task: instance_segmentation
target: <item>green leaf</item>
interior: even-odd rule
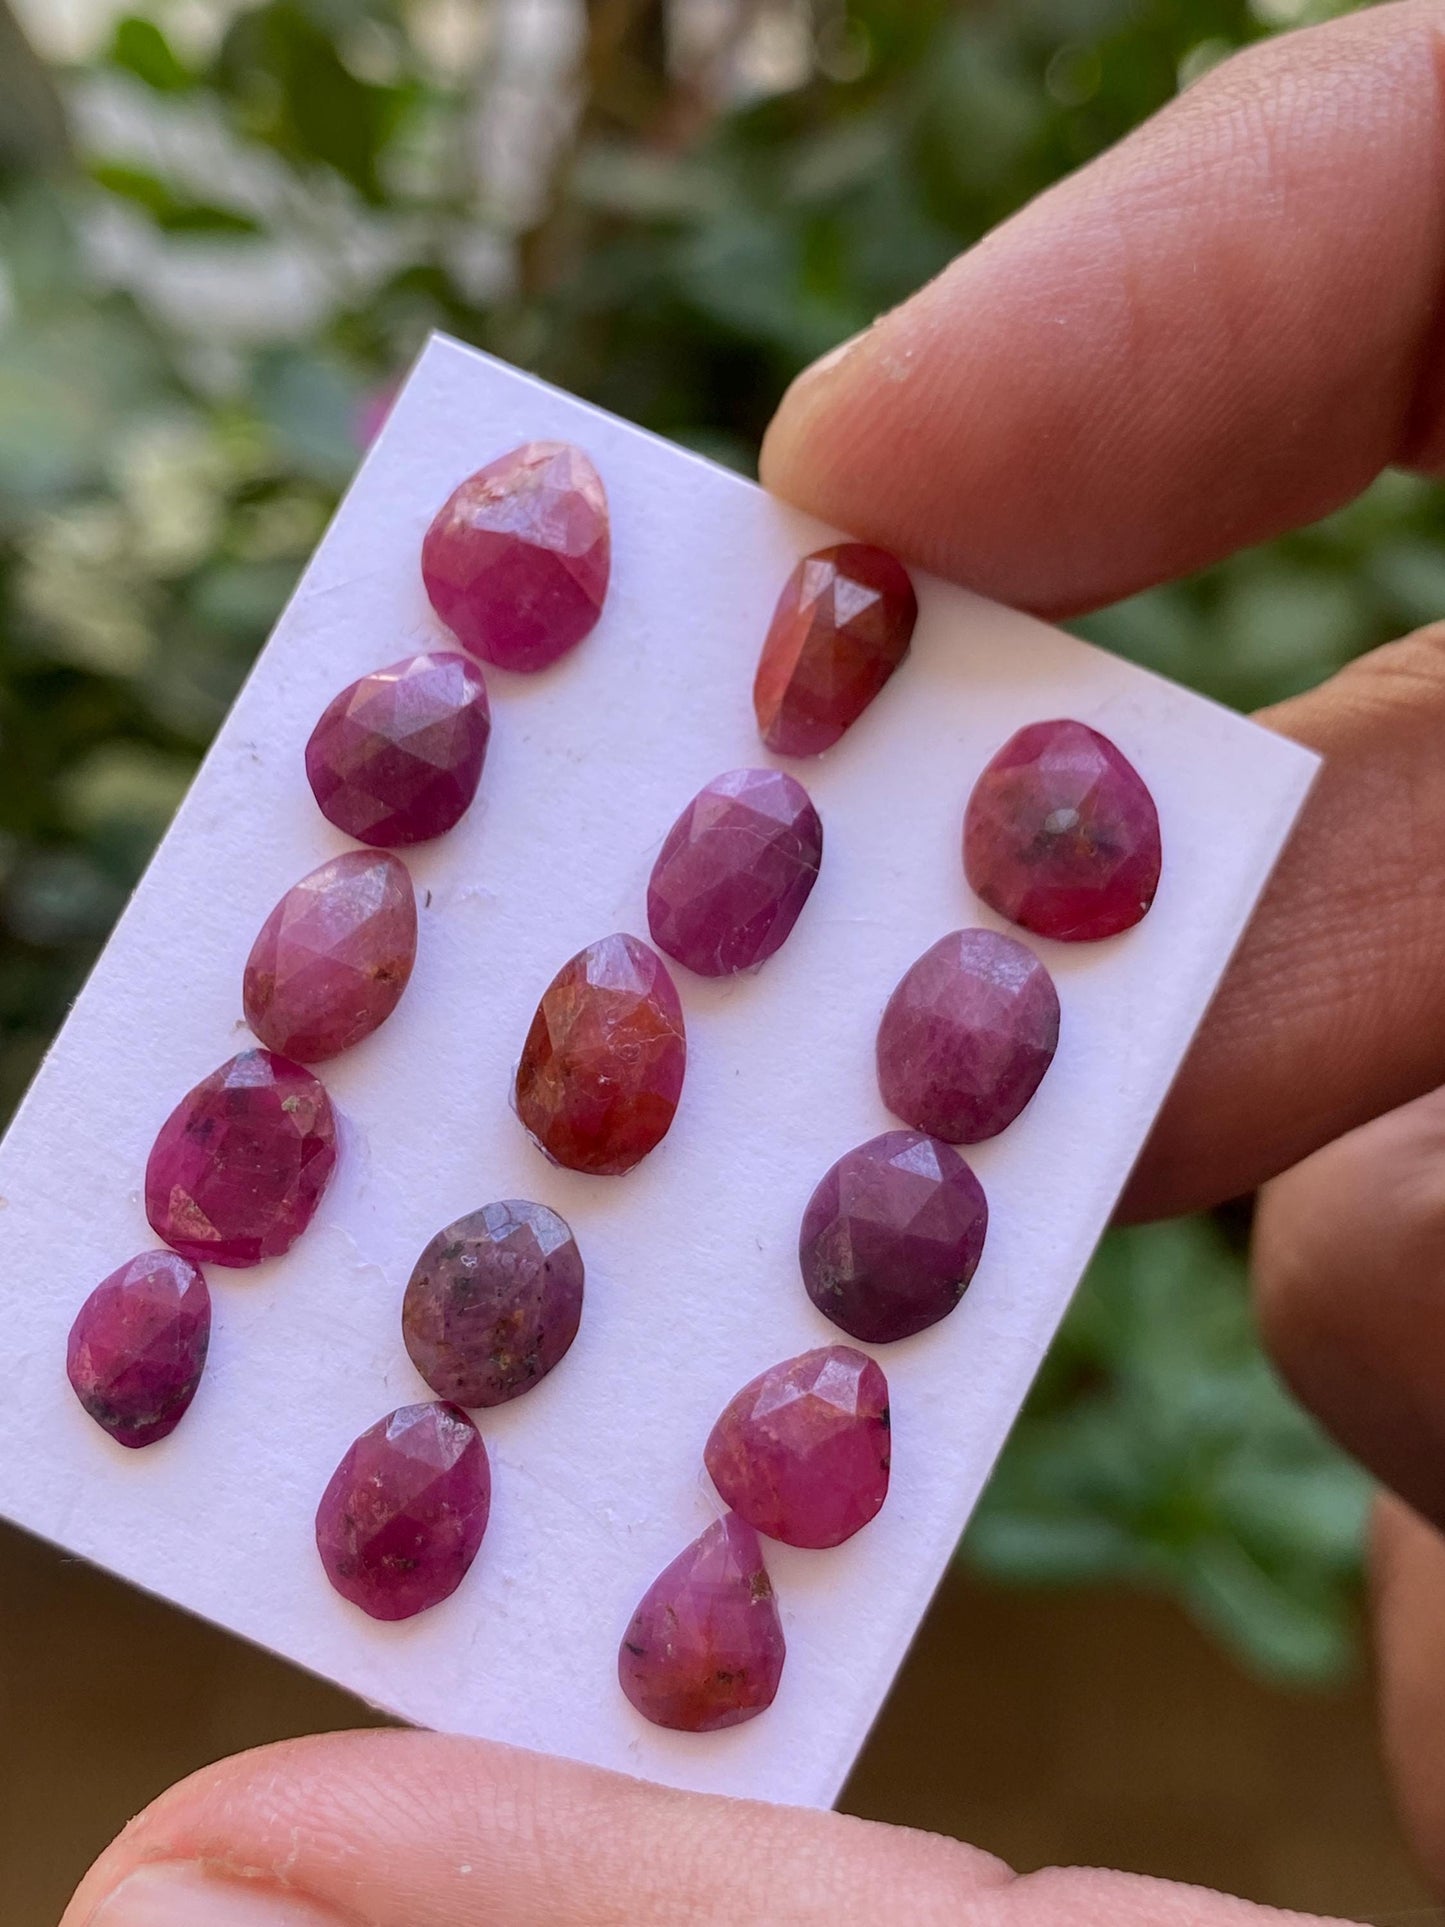
[[[1262,1672],[1301,1684],[1326,1684],[1336,1679],[1350,1666],[1355,1640],[1355,1612],[1349,1595],[1315,1591],[1305,1584],[1291,1584],[1264,1568],[1232,1541],[1224,1539],[1195,1549],[1184,1581],[1186,1594],[1197,1613],[1223,1635]]]
[[[144,210],[162,230],[176,232],[255,234],[261,231],[258,223],[248,214],[213,203],[180,197],[162,179],[145,170],[121,163],[99,162],[91,164],[90,175],[98,186]]]
[[[151,19],[128,15],[116,24],[109,55],[111,64],[129,72],[157,92],[172,93],[187,90],[195,84],[195,77],[180,60],[159,26]]]

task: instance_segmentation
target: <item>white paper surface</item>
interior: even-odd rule
[[[760,761],[750,680],[777,593],[798,556],[834,536],[730,474],[443,339],[425,353],[0,1150],[0,1507],[15,1521],[415,1722],[573,1756],[679,1785],[825,1806],[833,1800],[884,1696],[1305,792],[1314,758],[1219,708],[1034,621],[923,576],[913,655],[835,752],[795,768],[826,823],[822,876],[792,938],[757,977],[707,984],[676,968],[690,1035],[687,1083],[672,1134],[631,1176],[593,1179],[551,1168],[509,1110],[511,1075],[538,997],[558,967],[584,944],[620,928],[646,937],[645,882],[662,837],[699,786],[723,770]],[[872,1072],[877,1017],[902,971],[943,932],[994,919],[969,894],[959,861],[962,806],[988,755],[1024,722],[1071,715],[1105,731],[1139,767],[1159,804],[1166,862],[1155,908],[1136,930],[1104,945],[1035,945],[1055,975],[1064,1008],[1060,1051],[1034,1102],[1000,1139],[967,1152],[992,1206],[988,1244],[971,1291],[943,1325],[875,1353],[891,1381],[893,1486],[881,1516],[845,1547],[820,1554],[767,1546],[789,1649],[777,1703],[751,1724],[703,1737],[652,1729],[615,1685],[616,1646],[643,1589],[720,1510],[699,1459],[711,1422],[735,1390],[770,1363],[843,1336],[813,1310],[798,1280],[796,1227],[815,1182],[846,1148],[890,1126]],[[611,499],[615,572],[600,626],[562,665],[532,680],[488,672],[496,725],[478,804],[454,833],[407,856],[423,906],[417,971],[397,1014],[366,1044],[321,1069],[344,1120],[342,1166],[313,1226],[288,1256],[247,1273],[210,1269],[216,1327],[205,1381],[178,1433],[140,1454],[115,1446],[81,1411],[64,1377],[65,1336],[98,1279],[154,1242],[139,1197],[153,1133],[189,1086],[250,1040],[240,1021],[241,968],[256,930],[282,890],[346,843],[318,814],[303,775],[302,746],[327,700],[352,678],[422,647],[453,646],[427,605],[417,559],[428,520],[459,479],[519,441],[573,439],[596,461]],[[479,1559],[457,1596],[409,1624],[376,1625],[329,1590],[313,1548],[314,1505],[353,1436],[394,1406],[428,1396],[400,1341],[401,1292],[425,1242],[457,1215],[506,1195],[540,1198],[566,1215],[588,1266],[583,1328],[568,1358],[529,1396],[478,1417],[495,1470],[493,1516]]]

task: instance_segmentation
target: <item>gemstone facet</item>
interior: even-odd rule
[[[974,892],[1001,915],[1037,934],[1062,941],[1094,941],[1115,935],[1137,924],[1152,905],[1161,872],[1160,828],[1156,806],[1139,773],[1108,738],[1076,721],[1058,720],[1032,724],[1018,731],[988,763],[974,789],[966,809],[963,844],[965,873]]]
[[[307,1064],[329,1058],[368,1037],[394,1010],[410,978],[417,948],[417,910],[410,875],[399,859],[384,852],[349,851],[324,863],[286,893],[267,919],[255,941],[244,972],[243,997],[246,1020],[264,1045],[281,1055]]]
[[[456,489],[430,525],[422,546],[422,570],[427,593],[437,614],[469,652],[511,671],[536,671],[552,663],[590,633],[601,612],[610,573],[610,524],[604,485],[588,456],[571,444],[541,441],[526,444],[484,466]]]
[[[402,847],[432,839],[453,828],[475,798],[490,736],[490,709],[480,667],[463,655],[454,651],[414,655],[360,678],[338,694],[326,708],[311,735],[305,753],[306,774],[322,814],[347,835],[374,847]]]
[[[632,1707],[654,1724],[681,1731],[704,1732],[739,1724],[766,1710],[776,1696],[786,1647],[772,1589],[754,1529],[731,1512],[713,1524],[664,1570],[642,1599],[619,1650],[619,1682]]]
[[[715,1424],[705,1449],[705,1465],[723,1501],[757,1531],[795,1547],[827,1548],[842,1544],[876,1516],[887,1496],[890,1462],[888,1390],[884,1373],[875,1362],[850,1347],[834,1344],[783,1362],[760,1375],[735,1396]]]
[[[145,1170],[145,1203],[149,1223],[163,1241],[188,1259],[246,1268],[286,1252],[309,1224],[337,1161],[335,1120],[326,1090],[311,1072],[262,1048],[240,1053],[198,1084],[177,1106],[157,1136]]]
[[[779,949],[791,931],[816,881],[822,858],[823,826],[803,786],[785,772],[743,768],[716,778],[695,797],[669,832],[652,871],[647,902],[650,931],[659,948],[702,976],[719,977],[758,967]]]
[[[496,1406],[527,1392],[562,1359],[576,1336],[582,1311],[584,1266],[567,1222],[545,1206],[521,1199],[489,1204],[455,1221],[431,1240],[414,1268],[403,1302],[403,1337],[414,1366],[437,1396],[465,1407]]]
[[[813,756],[833,746],[875,698],[908,652],[917,616],[917,599],[906,570],[890,553],[869,545],[845,542],[802,558],[784,587],[764,645],[755,681],[754,701],[760,735],[766,746],[779,754]]]
[[[976,1143],[996,1135],[1017,1117],[1035,1093],[1056,1052],[1061,1011],[1056,990],[1047,969],[1026,946],[993,931],[972,928],[942,937],[907,970],[886,1005],[876,1043],[880,1090],[888,1109],[911,1126],[952,1143]]]
[[[974,1275],[984,1243],[989,1215],[983,1189],[965,1161],[946,1143],[914,1131],[892,1131],[851,1149],[823,1176],[806,1209],[800,1233],[799,1258],[805,1288],[814,1305],[837,1326],[866,1343],[885,1343],[908,1337],[938,1322],[954,1309]]]
[[[443,1601],[457,1589],[476,1557],[487,1526],[491,1494],[490,1468],[482,1438],[466,1414],[450,1404],[422,1403],[399,1408],[361,1434],[345,1454],[321,1498],[316,1520],[316,1541],[326,1575],[337,1592],[377,1620],[394,1621],[409,1618]]]
[[[520,1120],[541,1149],[554,1162],[577,1171],[615,1176],[632,1168],[658,1144],[671,1126],[681,1093],[686,1061],[683,1015],[677,991],[663,963],[650,948],[632,935],[616,934],[587,947],[564,966],[544,994],[526,1039],[516,1078],[515,1103]]]
[[[136,1257],[103,1280],[85,1301],[70,1331],[66,1370],[79,1401],[90,1416],[123,1447],[142,1448],[168,1436],[177,1427],[194,1398],[206,1361],[211,1329],[211,1302],[205,1279],[195,1265],[171,1251],[151,1251]]]

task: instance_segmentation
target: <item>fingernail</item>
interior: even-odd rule
[[[818,380],[845,362],[863,338],[873,330],[873,321],[865,328],[861,328],[834,349],[828,349],[827,355],[820,355],[815,362],[809,362],[798,377],[800,385]]]
[[[90,1927],[348,1927],[337,1914],[268,1884],[212,1875],[195,1865],[159,1864],[140,1868],[127,1877],[91,1917]]]

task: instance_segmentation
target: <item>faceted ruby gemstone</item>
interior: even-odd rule
[[[995,1136],[1019,1115],[1036,1091],[1055,1054],[1061,1018],[1057,993],[1046,967],[1023,944],[987,929],[955,931],[937,942],[905,973],[885,1008],[876,1043],[880,1091],[889,1110],[909,1124],[951,1143],[975,1143]]]
[[[821,550],[799,561],[783,590],[764,645],[755,681],[754,702],[761,739],[774,752],[795,756],[815,755],[833,746],[875,698],[908,652],[917,616],[916,596],[906,570],[890,553],[866,544],[846,543]]]
[[[423,543],[422,566],[426,591],[439,617],[472,654],[509,670],[536,671],[552,663],[590,633],[601,612],[610,573],[610,523],[604,487],[589,457],[571,444],[541,441],[523,445],[480,469],[458,487],[432,522]]]
[[[773,1592],[754,1529],[731,1512],[713,1524],[664,1570],[642,1599],[619,1650],[619,1680],[625,1696],[639,1713],[656,1725],[689,1732],[705,1732],[739,1724],[764,1711],[775,1698],[785,1656],[785,1644]]]
[[[316,1543],[328,1578],[336,1591],[378,1621],[409,1619],[455,1593],[477,1555],[487,1526],[491,1495],[491,1471],[482,1438],[468,1416],[451,1404],[418,1403],[398,1409],[363,1432],[346,1453],[323,1494],[316,1517]]]
[[[410,876],[400,860],[386,852],[350,851],[325,862],[285,894],[265,922],[253,946],[244,972],[243,997],[246,1020],[264,1045],[283,1056],[309,1063],[328,1058],[368,1037],[392,1013],[409,980],[417,951],[417,910]]]
[[[876,1516],[887,1496],[890,1462],[888,1390],[884,1373],[875,1362],[849,1347],[834,1344],[783,1362],[760,1375],[735,1396],[715,1425],[705,1448],[705,1465],[723,1501],[757,1531],[796,1547],[829,1548],[843,1543]]]
[[[309,1224],[337,1161],[335,1120],[326,1090],[310,1071],[262,1048],[241,1052],[197,1085],[180,1103],[163,1126],[150,1153],[145,1176],[145,1204],[151,1226],[166,1243],[187,1258],[246,1268],[287,1251]]]
[[[985,767],[968,802],[964,828],[964,866],[969,883],[978,896],[1001,915],[1039,935],[1065,942],[1108,938],[1139,923],[1154,899],[1161,871],[1160,829],[1156,806],[1139,773],[1106,737],[1076,721],[1058,720],[1029,725],[1015,734]]]
[[[782,771],[743,768],[718,777],[696,796],[669,832],[652,871],[647,902],[650,931],[660,948],[698,974],[714,978],[757,967],[779,949],[791,931],[816,881],[822,857],[823,826],[803,786]]]
[[[645,943],[620,933],[588,946],[562,968],[543,996],[527,1036],[517,1074],[515,1100],[519,1118],[544,1153],[556,1163],[584,1173],[614,1175],[629,1171],[660,1142],[672,1124],[682,1089],[686,1059],[684,1024],[678,993],[663,963]]]
[[[95,1288],[82,1307],[70,1332],[66,1370],[79,1401],[92,1418],[123,1446],[140,1449],[174,1432],[194,1398],[206,1361],[211,1329],[211,1302],[205,1279],[195,1265],[171,1251],[150,1251],[120,1267]]]
[[[306,746],[307,777],[322,813],[341,831],[370,846],[407,846],[439,836],[458,823],[476,795],[490,734],[490,709],[480,668],[463,654],[454,651],[414,655],[360,678],[338,694],[324,711]]]
[[[910,1336],[938,1322],[954,1309],[974,1275],[984,1243],[989,1215],[983,1189],[967,1164],[946,1142],[912,1131],[890,1131],[847,1152],[823,1177],[806,1208],[800,1233],[799,1256],[805,1288],[814,1305],[837,1326],[866,1343],[887,1343]]]
[[[414,1366],[437,1396],[463,1406],[496,1406],[527,1392],[563,1358],[576,1336],[582,1311],[584,1266],[569,1226],[556,1212],[528,1200],[508,1200],[487,1205],[455,1221],[431,1240],[413,1270],[403,1302],[403,1337]]]

